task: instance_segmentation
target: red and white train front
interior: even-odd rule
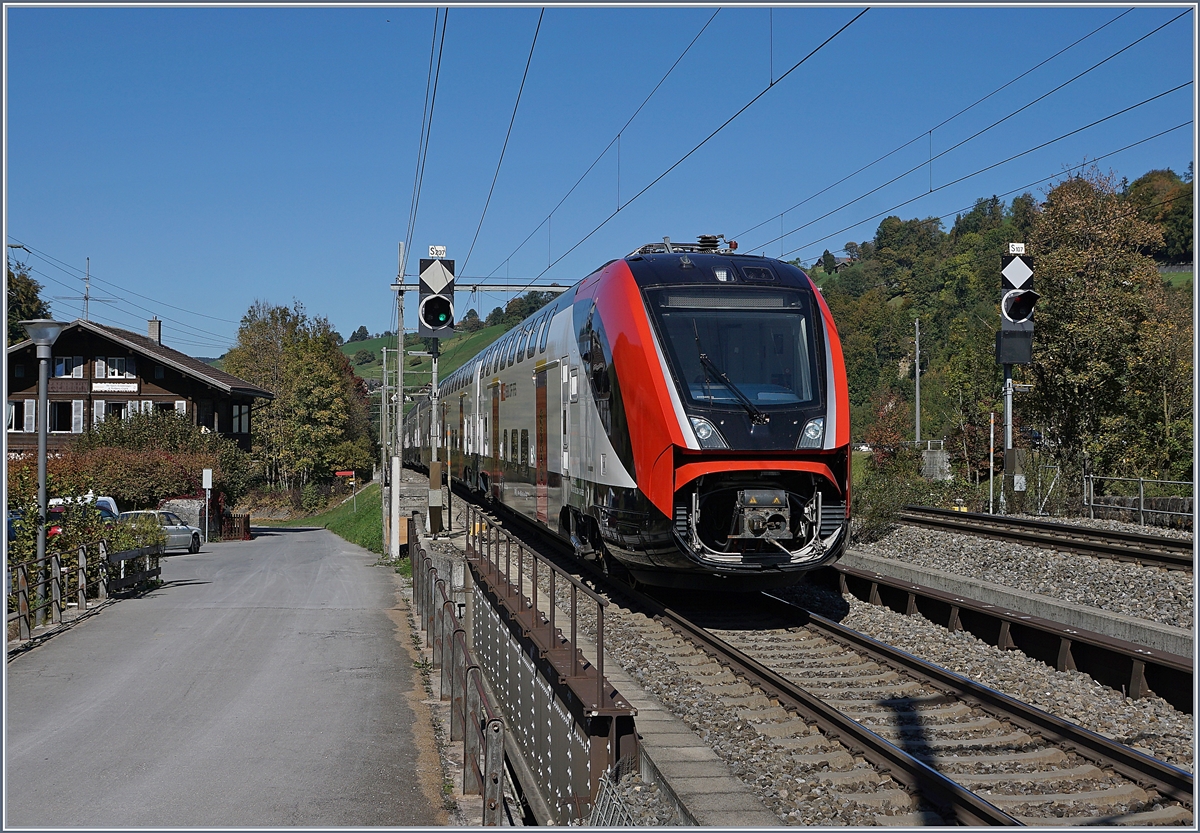
[[[560,298],[551,312],[533,316],[453,375],[442,417],[452,425],[458,410],[461,436],[446,428],[452,472],[512,508],[571,540],[580,556],[613,558],[644,583],[664,586],[756,589],[789,584],[840,556],[849,527],[849,402],[840,344],[829,310],[809,278],[791,264],[717,249],[712,239],[699,245],[654,244],[602,267]]]

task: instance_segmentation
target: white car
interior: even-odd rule
[[[119,517],[119,521],[126,521],[138,516],[151,516],[155,518],[166,533],[168,538],[166,545],[166,549],[186,549],[190,554],[199,552],[201,544],[201,530],[187,524],[174,513],[169,511],[141,510],[121,513]]]

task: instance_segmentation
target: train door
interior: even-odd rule
[[[472,488],[479,488],[478,476],[485,435],[485,424],[482,415],[481,394],[482,364],[477,364],[475,368],[472,389],[473,402],[470,411],[470,427],[468,433],[470,463],[473,473],[473,479]]]
[[[536,372],[535,389],[536,393],[535,434],[534,444],[535,448],[535,472],[536,518],[543,523],[548,523],[548,434],[547,385],[547,372],[544,368]]]
[[[571,433],[569,379],[569,369],[568,358],[564,356],[560,361],[561,395],[561,406],[562,439],[561,454],[561,470],[564,482],[570,477],[570,437]],[[565,482],[564,488],[569,488]]]
[[[499,413],[500,397],[500,383],[495,383],[491,386],[492,396],[492,420],[491,443],[491,486],[493,499],[499,500],[501,495],[499,486],[500,472],[500,466],[498,457],[500,445],[500,417]]]

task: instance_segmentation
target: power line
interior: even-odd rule
[[[1156,95],[1048,141],[963,177],[927,190],[923,196],[936,192],[989,169],[1027,154],[1102,123],[1185,87],[1193,83],[1189,81]],[[747,247],[752,250],[765,247],[836,213],[856,203],[887,186],[920,169],[923,165],[919,165],[875,188],[846,202],[839,206],[788,231],[757,245]],[[793,249],[782,254],[790,254],[798,249]]]
[[[603,227],[623,210],[639,198],[713,138],[767,93],[832,41],[869,11],[869,7],[861,11],[797,62],[777,79],[769,84],[742,107],[695,146],[622,205],[550,264],[535,277],[539,278],[581,245]]]
[[[695,44],[715,18],[720,11],[719,7],[709,18],[650,92],[605,147],[549,213],[546,220],[541,221],[514,250],[498,265],[489,273],[488,277],[493,276],[500,266],[506,263],[547,223],[549,218],[557,211],[607,153],[614,143],[618,143],[621,136]]]
[[[889,215],[896,210],[923,198],[929,195],[928,191],[869,217],[860,220],[839,230],[784,253],[784,256],[821,243],[833,237],[844,233],[872,220]],[[1191,119],[1120,148],[1098,156],[1087,162],[1065,169],[1069,172],[1130,149],[1192,124]],[[997,195],[1002,197],[1021,192],[1062,175],[1062,170],[1054,174],[1039,179],[1013,190]],[[943,215],[940,219],[944,219],[954,214],[970,210],[973,206],[968,207]],[[991,165],[975,173],[995,167]],[[976,174],[972,174],[959,180],[965,179]]]
[[[423,144],[419,151],[419,159],[414,194],[406,238],[406,260],[412,250],[411,239],[415,226],[421,191],[423,184],[423,177],[429,144],[433,118],[436,102],[441,63],[444,52],[444,41],[449,8],[443,10],[441,35],[437,53],[437,62],[433,78],[432,93],[429,103],[427,124],[423,125]]]
[[[92,274],[91,279],[125,293],[134,295],[159,305],[177,310],[201,317],[226,323],[239,324],[239,321],[232,320],[196,312],[190,309],[176,306],[128,289],[114,282],[109,281]],[[26,244],[9,235],[10,239],[16,242],[28,251],[49,262],[68,274],[74,273],[73,276],[82,276],[85,272],[74,266]]]
[[[536,45],[545,11],[543,7],[540,13],[524,71],[514,105],[512,114],[496,169],[476,232],[463,263],[464,270],[469,261],[484,221],[502,164],[515,120]]]
[[[735,235],[733,239],[739,239],[769,222],[790,212],[881,162],[918,141],[926,137],[947,124],[1081,43],[1131,12],[1133,8],[1126,11],[1109,20],[1037,64],[968,105],[936,125],[854,171],[781,212]]]

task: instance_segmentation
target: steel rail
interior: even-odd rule
[[[646,597],[647,607],[659,609],[658,615],[672,627],[760,688],[768,695],[816,724],[826,736],[838,741],[882,768],[895,780],[936,806],[944,819],[951,823],[978,825],[1021,825],[1020,821],[875,733],[865,726],[825,703],[799,686],[678,613]]]
[[[1038,520],[976,513],[966,513],[929,507],[906,506],[898,514],[898,520],[904,523],[942,530],[1007,540],[1034,546],[1140,563],[1169,569],[1192,570],[1194,562],[1193,541],[1156,535],[1097,529]]]
[[[803,615],[806,619],[805,626],[818,628],[840,641],[865,652],[886,663],[904,668],[906,672],[926,679],[934,686],[948,689],[966,701],[975,700],[986,710],[994,714],[1001,713],[1004,718],[1058,746],[1067,748],[1101,767],[1109,768],[1143,787],[1157,791],[1164,796],[1191,806],[1194,800],[1194,775],[1183,770],[1015,699],[1001,692],[954,673],[764,592],[764,597],[790,611],[792,616]]]

